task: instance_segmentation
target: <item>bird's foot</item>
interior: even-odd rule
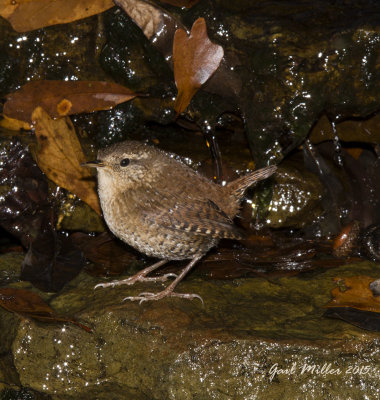
[[[127,279],[120,280],[116,280],[114,281],[97,284],[94,288],[94,289],[101,288],[113,287],[123,285],[132,285],[136,283],[137,282],[163,282],[167,280],[169,278],[177,278],[177,275],[173,273],[168,273],[160,276],[154,277],[146,277],[145,274],[139,273],[138,273]]]
[[[148,301],[159,300],[166,297],[178,297],[187,299],[191,300],[195,299],[199,299],[204,307],[204,303],[202,297],[197,294],[193,294],[181,293],[173,292],[173,290],[168,287],[168,288],[162,291],[157,293],[145,292],[141,293],[137,296],[130,296],[123,299],[123,301],[129,300],[132,301],[139,301],[139,304],[144,303],[142,302]]]

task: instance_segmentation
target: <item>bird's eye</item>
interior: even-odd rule
[[[120,165],[121,167],[125,167],[129,165],[130,161],[130,159],[126,158],[125,158],[120,161]]]

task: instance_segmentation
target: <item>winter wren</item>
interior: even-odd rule
[[[183,297],[188,299],[201,298],[195,294],[178,293],[173,291],[176,286],[196,263],[223,238],[240,239],[242,234],[233,222],[246,189],[255,183],[272,175],[277,170],[275,166],[266,167],[239,178],[223,186],[214,183],[181,162],[175,154],[168,153],[138,141],[125,141],[99,151],[97,160],[84,165],[97,168],[99,197],[106,224],[117,237],[148,256],[160,258],[160,261],[127,279],[99,284],[94,287],[104,287],[135,283],[137,281],[164,281],[171,276],[175,278],[166,289],[158,293],[142,293],[137,296],[124,299],[144,301],[160,299],[167,296]],[[174,274],[167,274],[157,277],[146,277],[149,273],[171,260],[192,259],[178,276]]]

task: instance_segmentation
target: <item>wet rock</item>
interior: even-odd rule
[[[379,109],[379,100],[372,77],[376,75],[378,61],[374,43],[379,36],[379,27],[377,21],[368,15],[374,10],[369,4],[363,5],[353,2],[327,7],[321,2],[286,4],[286,11],[283,4],[277,3],[275,8],[270,2],[260,1],[246,13],[247,22],[241,16],[241,11],[228,16],[227,22],[222,24],[227,35],[220,34],[222,40],[234,44],[236,48],[245,49],[239,72],[245,84],[241,98],[242,108],[247,116],[247,130],[252,150],[257,160],[268,158],[267,149],[271,149],[270,156],[275,159],[287,153],[302,141],[323,110],[335,121],[345,118],[356,116],[364,117]],[[357,25],[352,23],[351,13],[355,13]],[[373,3],[374,8],[378,8],[378,4]],[[220,25],[215,37],[221,30]]]
[[[29,32],[19,33],[14,31],[4,19],[0,17],[0,71],[6,71],[0,75],[0,95],[3,96],[31,80],[46,79],[67,79],[98,80],[105,79],[104,73],[96,62],[87,62],[93,60],[96,53],[97,46],[101,45],[97,34],[101,32],[101,21],[95,16],[68,24],[54,26]]]
[[[358,221],[353,221],[353,222],[343,227],[342,231],[339,234],[334,240],[333,245],[333,253],[335,257],[347,257],[352,254],[352,250],[356,247],[358,239],[360,232],[360,226]]]
[[[356,142],[376,144],[380,142],[380,115],[376,115],[368,119],[360,120],[347,120],[340,123],[336,124],[336,133],[334,130],[331,122],[326,115],[323,115],[312,129],[309,138],[313,143],[318,143],[339,138],[339,140],[346,142]]]
[[[299,152],[295,152],[282,163],[273,179],[271,184],[257,185],[252,203],[254,220],[258,218],[269,227],[276,228],[290,227],[295,228],[301,228],[311,236],[326,237],[337,235],[344,226],[356,220],[362,230],[372,224],[379,224],[380,208],[380,181],[378,175],[379,158],[374,150],[369,147],[342,147],[333,141],[326,141],[314,147],[308,139],[302,148],[303,154],[303,161]]]
[[[380,225],[370,225],[365,231],[362,238],[362,250],[365,255],[370,259],[376,261],[380,260]]]
[[[11,253],[13,252],[1,255],[0,272],[0,286],[4,286],[14,282],[18,280],[21,272],[21,265],[24,258],[24,254],[20,252]]]
[[[209,34],[213,41],[222,45],[225,50],[224,71],[218,70],[202,90],[195,97],[187,114],[206,130],[215,123],[218,113],[239,108],[245,117],[249,142],[257,163],[263,163],[269,159],[279,160],[302,142],[323,111],[335,122],[351,117],[365,117],[379,109],[379,99],[376,87],[378,76],[379,23],[374,16],[380,6],[375,2],[326,5],[323,1],[289,4],[285,6],[279,1],[273,8],[273,2],[261,1],[254,4],[233,6],[223,0],[216,3],[206,1],[190,10],[169,10],[168,14],[188,26],[200,15],[206,19]],[[136,49],[135,39],[128,40],[126,32],[133,31],[132,22],[115,8],[107,13],[106,29],[114,33],[108,37],[105,48],[112,48],[113,58],[103,52],[103,63],[108,70],[117,72],[118,77],[133,85],[137,76],[124,66],[126,49]],[[142,44],[147,47],[142,57],[140,45],[138,59],[143,61],[145,70],[149,64],[155,67],[149,78],[164,68],[152,49],[148,49],[145,38],[141,31]],[[173,92],[169,81],[155,85],[155,90],[165,85],[169,97]],[[161,36],[168,35],[171,41],[172,30],[168,29]],[[159,51],[159,47],[153,40],[151,46]],[[233,88],[228,86],[234,81]],[[123,30],[116,30],[123,25]],[[160,119],[158,112],[156,119]]]
[[[308,395],[310,399],[324,399],[326,393],[347,398],[378,397],[378,389],[376,369],[380,360],[377,335],[364,331],[342,322],[323,318],[324,306],[330,299],[330,290],[334,287],[333,276],[352,276],[358,273],[378,277],[378,264],[365,262],[343,266],[333,270],[315,273],[311,280],[300,276],[267,280],[262,278],[241,279],[233,281],[205,281],[196,277],[196,272],[179,286],[179,290],[199,293],[205,301],[205,308],[198,302],[169,299],[154,303],[139,304],[120,301],[127,295],[134,295],[143,290],[159,290],[161,285],[141,285],[93,291],[93,287],[98,281],[82,273],[58,295],[50,298],[50,305],[56,312],[72,316],[93,327],[93,335],[71,325],[45,324],[20,319],[16,316],[0,309],[0,320],[3,352],[7,349],[11,352],[22,386],[50,395],[52,399],[122,398],[149,399],[190,399],[195,395],[199,398],[224,399],[268,398],[277,399],[303,397]]]
[[[272,188],[273,190],[272,200],[269,204],[268,211],[266,218],[266,226],[274,228],[285,227],[302,228],[312,223],[322,214],[323,210],[321,199],[322,199],[324,188],[318,177],[313,173],[305,169],[302,169],[293,163],[286,163],[277,170],[275,178],[275,183]],[[262,195],[259,192],[257,196]]]
[[[61,212],[58,218],[58,225],[59,229],[71,231],[94,232],[102,232],[107,229],[102,218],[97,214],[86,204],[76,198],[73,202],[73,196],[66,192],[61,198],[60,209]]]
[[[2,138],[0,145],[0,179],[1,185],[0,208],[0,223],[3,228],[19,239],[24,246],[27,246],[51,220],[52,210],[48,200],[48,187],[47,180],[34,161],[26,145],[24,145],[16,139],[8,140]]]
[[[10,354],[0,356],[0,394],[1,398],[4,398],[6,393],[12,390],[17,390],[20,386],[18,374],[13,364],[13,360],[11,358]],[[9,398],[12,399],[11,395]]]
[[[13,131],[11,137],[8,132],[0,127],[0,132],[3,136],[0,142],[0,159],[2,163],[0,169],[2,185],[0,189],[2,196],[0,200],[1,208],[0,224],[27,246],[30,239],[38,235],[44,224],[40,221],[48,219],[48,211],[52,213],[51,208],[55,208],[57,215],[57,228],[70,231],[79,230],[87,232],[101,232],[105,230],[103,219],[88,206],[71,193],[58,187],[42,173],[32,157],[33,149],[36,144],[34,137],[24,134],[17,134]],[[85,142],[87,152],[91,151],[90,144]]]
[[[19,240],[24,247],[28,249],[22,265],[21,276],[25,279],[29,280],[37,286],[46,290],[59,290],[65,283],[78,274],[84,263],[84,259],[80,250],[72,243],[70,239],[62,235],[58,235],[56,231],[56,216],[54,204],[49,197],[49,189],[47,179],[34,161],[27,145],[23,144],[16,139],[9,140],[3,139],[0,146],[0,175],[1,187],[0,210],[0,225]]]

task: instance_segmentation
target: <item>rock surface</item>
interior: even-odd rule
[[[378,264],[363,262],[328,270],[290,277],[268,280],[261,278],[242,279],[231,281],[204,281],[195,273],[179,286],[179,291],[200,293],[205,302],[204,308],[198,300],[192,302],[176,299],[168,299],[153,303],[138,304],[129,302],[120,303],[125,296],[137,294],[143,290],[160,290],[161,284],[93,290],[98,280],[82,273],[59,294],[50,297],[49,303],[56,313],[73,317],[93,328],[92,335],[73,325],[45,324],[18,317],[0,309],[0,336],[3,354],[10,350],[22,386],[50,395],[52,399],[231,399],[288,399],[365,398],[374,399],[379,397],[378,378],[380,359],[378,335],[358,329],[342,322],[323,318],[324,306],[330,299],[330,290],[334,287],[333,276],[352,276],[360,274],[378,277]],[[31,287],[26,281],[11,285],[18,287]]]

